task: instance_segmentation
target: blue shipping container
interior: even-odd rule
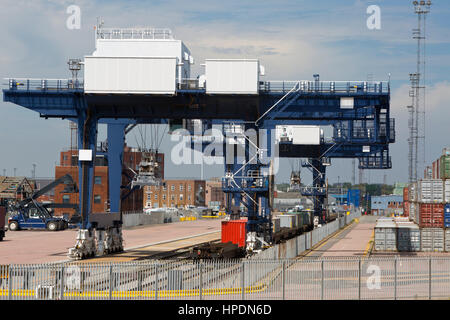
[[[446,204],[444,208],[444,227],[446,228],[450,228],[450,204]]]
[[[352,204],[356,207],[359,207],[360,205],[360,190],[356,189],[349,189],[347,195],[347,203],[348,205]]]
[[[445,228],[449,228],[450,226],[450,204],[446,204],[444,208],[444,224]]]
[[[444,215],[446,219],[447,217],[450,218],[450,204],[446,204],[444,208]]]

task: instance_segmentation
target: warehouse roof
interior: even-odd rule
[[[22,193],[31,194],[33,190],[32,186],[26,177],[14,177],[0,176],[0,198],[16,198],[18,193]]]

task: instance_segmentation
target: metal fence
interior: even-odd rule
[[[366,260],[345,259],[341,260],[300,260],[296,259],[301,253],[311,248],[325,238],[361,215],[357,210],[350,214],[312,231],[267,249],[249,259],[193,262],[189,261],[148,261],[112,264],[102,263],[71,263],[28,265],[10,265],[0,266],[0,299],[20,300],[35,299],[43,300],[50,299],[121,299],[270,299],[353,299],[357,290],[359,298],[392,298],[389,290],[383,290],[377,295],[363,294],[362,285],[367,267],[372,264],[380,266],[387,285],[391,284],[393,260],[377,260],[371,264]],[[415,269],[404,273],[412,284],[421,283],[414,276]],[[396,269],[402,270],[402,263],[409,266],[408,262],[401,260],[395,260],[395,280],[399,274]],[[437,272],[436,277],[445,270],[445,266],[434,261],[433,272]],[[418,263],[417,275],[422,276],[428,269]],[[446,287],[440,284],[439,297],[445,296]],[[395,283],[395,292],[408,291]]]
[[[111,300],[162,299],[201,300],[211,299],[220,300],[271,299],[303,300],[338,299],[450,299],[450,259],[437,257],[397,258],[393,257],[375,258],[348,258],[306,258],[302,259],[206,261],[196,263],[187,261],[177,262],[160,261],[111,264],[86,264],[16,265],[4,266],[0,267],[0,299],[23,300],[69,299],[74,300]]]

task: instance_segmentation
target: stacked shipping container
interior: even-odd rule
[[[420,245],[422,251],[450,251],[450,148],[445,148],[439,158],[432,163],[431,170],[431,174],[426,168],[424,176],[426,178],[409,185],[409,187],[404,189],[404,213],[420,227],[421,236]]]
[[[374,246],[376,251],[395,251],[397,248],[397,227],[396,223],[392,220],[386,219],[379,219],[375,228],[375,241]]]
[[[403,216],[408,217],[410,216],[410,209],[409,200],[410,202],[409,196],[409,192],[408,187],[404,187],[406,188],[403,188]]]
[[[406,198],[406,190],[403,197],[408,200],[404,201],[404,206],[407,207],[404,211],[409,213],[410,220],[415,222],[422,228],[444,228],[444,206],[446,202],[445,199],[445,181],[440,179],[424,179],[412,184],[408,188],[408,194]],[[449,194],[450,192],[450,182],[449,184]]]

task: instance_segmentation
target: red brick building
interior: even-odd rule
[[[206,181],[205,201],[205,205],[208,206],[214,206],[219,205],[220,207],[224,207],[226,203],[226,195],[222,190],[222,183],[220,178],[217,178]]]
[[[163,180],[163,185],[159,186],[146,186],[144,189],[144,195],[143,204],[144,208],[176,207],[184,207],[188,205],[197,206],[205,206],[205,187],[206,189],[205,181],[201,180]]]
[[[97,213],[106,212],[109,208],[108,173],[108,168],[106,159],[102,156],[97,156],[96,160],[96,166],[94,172],[94,181],[92,205],[92,212]],[[78,185],[78,150],[70,150],[61,152],[60,159],[60,165],[55,167],[55,180],[69,172]],[[127,172],[128,176],[132,177],[134,175],[130,168],[137,172],[141,159],[141,153],[139,150],[125,146],[123,156],[123,170]],[[144,194],[143,189],[137,189],[121,202],[121,211],[141,211],[143,208],[143,202]],[[62,193],[65,185],[60,185],[55,188],[54,203],[79,203],[79,193]],[[74,213],[74,209],[67,209],[59,208],[55,210],[55,215],[62,215],[66,213],[70,215]],[[157,158],[161,169],[162,177],[164,177],[164,154],[160,153]],[[130,180],[124,175],[122,175],[122,185],[128,185]],[[126,192],[123,189],[122,193]]]

